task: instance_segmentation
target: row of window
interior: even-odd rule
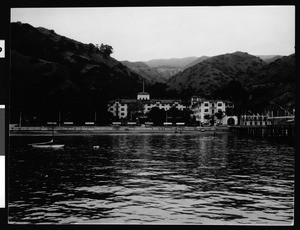
[[[248,123],[249,122],[244,122],[244,125],[266,125],[267,123],[268,122],[264,122],[260,121],[260,122],[255,121],[251,121]]]
[[[128,104],[124,104],[122,103],[117,102],[115,103],[122,107],[123,105],[124,107]],[[162,104],[160,101],[157,101],[153,104],[157,105]],[[173,102],[173,105],[178,105],[179,103],[180,102],[177,101]],[[168,105],[170,105],[169,103]]]
[[[168,105],[164,105],[166,106],[159,106],[160,108],[164,108],[167,109],[171,107]],[[155,106],[151,106],[150,107],[146,107],[144,108],[148,111],[153,107],[157,107]],[[114,111],[114,107],[110,107],[109,110],[109,111],[113,112],[111,111]],[[120,108],[120,111],[125,111],[125,108]],[[177,106],[178,110],[180,106]]]
[[[219,107],[222,107],[223,103],[217,103],[218,108]],[[208,107],[209,105],[208,101],[207,103],[206,101],[204,104],[205,107]],[[214,107],[214,103],[212,103],[212,107]]]
[[[204,109],[204,112],[207,113],[209,112],[209,109]],[[216,110],[212,109],[212,113],[216,112],[214,111]],[[200,112],[198,113],[201,113],[201,109],[197,110]],[[219,109],[218,108],[218,112],[223,110]]]
[[[218,104],[217,102],[217,107],[222,107],[223,105],[222,101],[221,103],[220,101]],[[116,102],[116,104],[119,104],[122,108],[122,106],[126,106],[127,105],[122,103]],[[209,102],[205,102],[204,105],[206,107],[210,106],[209,105]],[[157,101],[154,103],[157,105],[162,103],[158,101]],[[176,101],[172,104],[178,104],[180,103]],[[214,103],[212,103],[212,107],[214,107]]]

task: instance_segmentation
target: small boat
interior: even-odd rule
[[[55,144],[54,141],[54,130],[52,126],[52,138],[51,140],[46,142],[35,143],[27,144],[30,146],[34,148],[47,149],[62,149],[64,146],[64,144]]]
[[[39,144],[30,144],[30,146],[34,148],[49,149],[60,149],[64,147],[64,144],[56,144],[52,143],[48,144],[41,144],[37,143]]]
[[[207,131],[203,128],[199,130],[202,132],[203,132]]]

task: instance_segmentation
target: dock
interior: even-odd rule
[[[289,125],[276,125],[256,126],[232,126],[228,129],[236,134],[246,136],[259,137],[263,137],[273,139],[285,139],[294,140],[295,138],[295,126],[296,125],[293,124]]]

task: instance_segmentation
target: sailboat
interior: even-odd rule
[[[54,129],[52,126],[52,139],[50,141],[44,142],[35,143],[27,144],[30,146],[34,148],[47,149],[62,149],[64,146],[64,144],[55,144],[54,141]]]
[[[47,142],[33,143],[28,145],[34,148],[50,149],[60,149],[64,147],[64,144],[54,144],[53,139]]]

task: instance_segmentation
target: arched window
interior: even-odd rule
[[[235,121],[234,118],[229,118],[227,121],[227,125],[235,125]]]

